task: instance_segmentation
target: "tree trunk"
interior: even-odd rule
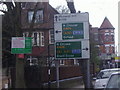
[[[24,76],[24,69],[25,59],[22,59],[18,58],[17,54],[16,57],[17,55],[16,60],[16,88],[26,88]],[[17,21],[19,22],[15,23],[16,37],[22,37],[22,34],[23,32],[21,28],[21,10],[22,10],[21,6],[21,2],[15,2],[16,6],[16,16],[15,21]]]
[[[24,66],[25,62],[24,59],[19,59],[17,56],[16,59],[16,87],[14,88],[26,88],[25,82],[24,79],[25,81],[24,76]]]

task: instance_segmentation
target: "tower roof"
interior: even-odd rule
[[[106,16],[105,18],[99,29],[115,29]]]

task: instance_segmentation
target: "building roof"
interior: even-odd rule
[[[115,29],[108,19],[109,18],[105,17],[103,22],[100,27],[99,30],[104,29]]]

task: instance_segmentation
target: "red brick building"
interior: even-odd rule
[[[101,59],[111,59],[111,57],[113,57],[115,53],[115,44],[114,33],[114,29],[115,29],[107,18],[106,16],[105,18],[99,29],[99,38],[100,44],[99,42],[101,54],[100,56],[103,58]]]
[[[54,24],[53,22],[54,18],[54,14],[58,14],[58,12],[48,3],[50,2],[39,2],[37,6],[37,9],[35,17],[35,21],[32,31],[32,54],[29,54],[27,58],[28,61],[30,61],[30,63],[37,63],[39,61],[38,58],[44,62],[44,64],[47,64],[47,61],[45,60],[48,60],[48,53],[50,57],[53,57],[54,53],[54,35],[53,30],[54,30],[53,26]],[[28,3],[23,3],[22,14],[21,12],[22,16],[22,26],[23,32],[24,30],[23,36],[27,37],[29,34],[29,30],[31,29],[30,27],[34,11],[34,10],[36,3],[34,2],[26,2]]]
[[[111,23],[108,19],[109,18],[105,17],[100,27],[101,28],[96,27],[92,27],[91,31],[90,31],[93,35],[95,43],[96,41],[98,45],[97,46],[99,49],[99,56],[101,60],[107,60],[105,61],[111,60],[111,57],[114,57],[115,53],[115,42],[114,35],[115,37],[114,29],[115,29]]]

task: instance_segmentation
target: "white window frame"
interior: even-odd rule
[[[45,40],[44,36],[44,32],[41,32],[41,46],[44,46],[44,41],[45,43],[44,38]]]
[[[115,48],[116,47],[112,46],[112,53],[115,53]]]
[[[111,35],[111,41],[115,41],[115,39],[114,35]]]
[[[28,11],[28,22],[31,23],[32,21],[33,16],[34,12],[35,11]]]
[[[23,37],[28,37],[29,33],[30,32],[24,32],[23,35]]]
[[[114,35],[114,32],[111,32],[111,35]]]
[[[43,21],[43,10],[38,10],[36,14],[36,18],[35,23],[42,23]]]
[[[44,15],[43,9],[39,10],[37,10],[35,18],[35,23],[43,23],[43,19]],[[31,10],[29,11],[28,12],[28,22],[31,23],[33,16],[34,12],[35,11]]]
[[[94,33],[94,35],[95,41],[98,41],[98,33]]]
[[[106,49],[106,53],[109,53],[110,49],[111,48],[107,46]]]
[[[105,47],[110,47],[111,44],[105,44]]]
[[[44,32],[37,32],[33,32],[32,35],[33,39],[32,40],[32,45],[35,46],[42,46],[43,48],[44,44]],[[35,40],[34,34],[35,36],[35,33],[37,34],[36,38]],[[36,41],[36,44],[35,42]]]
[[[50,29],[52,30],[49,30],[49,44],[54,44],[54,40],[53,42],[54,39],[54,30]],[[50,32],[52,32],[53,30],[53,33]],[[53,38],[52,39],[52,37],[53,37]]]
[[[60,65],[65,65],[65,64],[64,60],[60,60]]]
[[[77,59],[73,59],[74,61],[74,65],[79,65],[79,63]]]
[[[114,30],[111,30],[112,33],[114,33]]]
[[[105,41],[108,42],[110,40],[110,36],[107,34],[105,37]]]
[[[109,32],[106,32],[105,35],[110,35]]]
[[[109,32],[109,30],[105,30],[105,32]]]
[[[110,44],[110,46],[115,48],[115,45],[114,44]]]
[[[38,65],[38,58],[35,58],[31,56],[28,58],[27,57],[27,61],[31,62],[30,63],[30,66],[34,65]]]

